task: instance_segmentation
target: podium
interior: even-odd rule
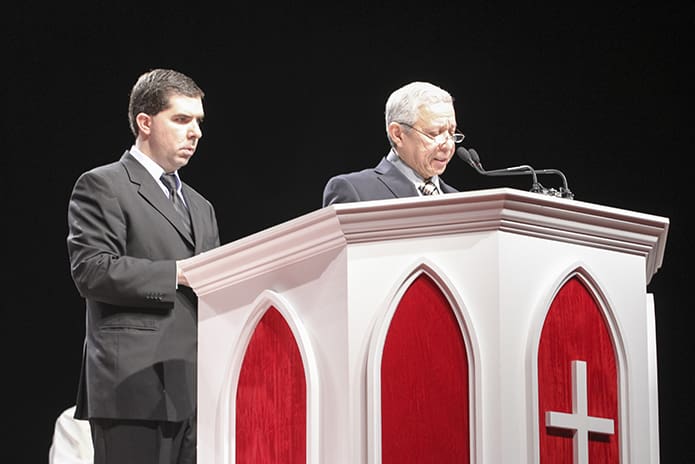
[[[657,366],[653,298],[645,288],[662,263],[669,223],[667,218],[505,188],[442,195],[331,205],[185,260],[181,267],[199,298],[198,383],[198,461],[208,464],[237,463],[497,463],[659,463]]]

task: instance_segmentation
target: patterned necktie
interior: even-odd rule
[[[185,205],[178,194],[176,186],[176,179],[174,174],[167,174],[165,173],[159,178],[166,187],[169,192],[169,197],[172,202],[175,209],[179,214],[181,216],[182,222],[189,237],[192,237],[190,215]]]
[[[426,180],[423,184],[420,184],[418,188],[420,192],[424,195],[428,196],[429,195],[437,195],[440,193],[436,185],[430,180]]]

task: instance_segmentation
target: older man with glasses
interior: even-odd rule
[[[446,184],[440,177],[454,154],[456,144],[463,141],[464,135],[458,131],[452,97],[448,92],[428,82],[412,82],[394,91],[386,101],[385,116],[386,131],[392,149],[375,168],[333,176],[325,185],[323,195],[323,206],[338,203],[395,198],[456,192],[456,189]]]

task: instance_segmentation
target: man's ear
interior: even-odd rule
[[[403,127],[399,124],[395,122],[391,122],[388,126],[388,134],[390,139],[394,145],[398,147],[403,144],[403,140],[404,132]]]
[[[152,119],[150,115],[140,112],[136,117],[136,122],[140,133],[144,135],[150,135],[151,129]]]

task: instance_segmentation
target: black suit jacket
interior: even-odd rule
[[[73,188],[68,207],[68,247],[72,277],[79,292],[86,300],[86,334],[82,367],[78,391],[76,418],[110,418],[179,421],[191,416],[196,408],[197,298],[189,287],[176,288],[176,261],[219,246],[219,236],[214,207],[189,185],[183,184],[183,194],[190,211],[194,237],[187,236],[173,205],[158,184],[140,163],[127,150],[118,162],[96,168],[81,175]]]
[[[419,195],[415,186],[403,173],[384,157],[378,165],[374,168],[365,169],[361,171],[338,175],[330,179],[324,188],[323,197],[323,207],[335,203],[339,203],[409,197]],[[440,186],[443,193],[454,193],[458,191],[447,184],[440,178]]]

